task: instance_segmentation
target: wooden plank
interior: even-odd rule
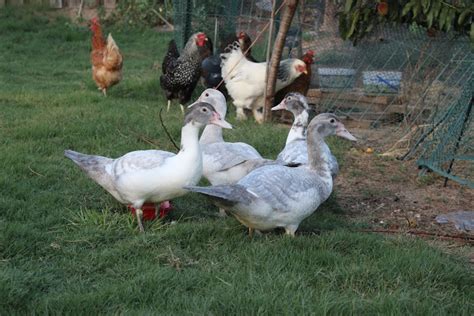
[[[396,96],[389,96],[383,95],[369,96],[359,89],[350,91],[323,91],[320,89],[309,89],[307,96],[311,98],[323,98],[321,99],[328,98],[338,100],[344,100],[362,102],[368,103],[381,104],[385,105],[390,103]]]

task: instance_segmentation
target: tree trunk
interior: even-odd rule
[[[264,112],[264,121],[269,121],[271,118],[271,107],[273,106],[275,90],[275,86],[277,77],[278,68],[281,58],[282,53],[284,46],[287,33],[290,26],[298,4],[299,0],[286,0],[286,8],[281,18],[281,22],[277,36],[275,40],[274,47],[271,60],[270,62],[266,88],[266,94]]]

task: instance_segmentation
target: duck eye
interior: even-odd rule
[[[332,119],[331,118],[330,123],[334,124],[332,123],[335,123],[335,119]]]
[[[209,97],[209,94],[207,93],[204,95],[207,97]]]
[[[207,108],[202,108],[202,109],[203,112],[207,112],[208,111]]]

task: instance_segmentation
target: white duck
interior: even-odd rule
[[[280,165],[274,165],[264,166],[253,171],[243,178],[236,184],[205,187],[189,186],[185,189],[208,196],[215,201],[218,206],[224,207],[229,211],[243,224],[249,227],[249,231],[258,230],[268,230],[278,227],[283,227],[287,233],[293,237],[301,221],[313,213],[331,194],[333,183],[329,168],[328,157],[324,149],[324,137],[334,134],[353,141],[357,140],[345,128],[334,114],[325,113],[317,116],[310,123],[308,129],[308,166],[293,168]]]
[[[306,137],[306,132],[308,124],[309,114],[310,109],[306,97],[299,93],[295,92],[290,92],[285,97],[280,104],[272,108],[272,111],[279,110],[286,110],[291,112],[294,117],[294,121],[287,138],[285,148],[281,151],[277,157],[277,162],[290,166],[308,165],[308,157]],[[330,150],[327,144],[325,142],[323,146],[326,153],[329,158],[329,165],[332,177],[335,178],[339,172],[339,168],[337,160]]]
[[[229,184],[235,183],[245,176],[252,170],[264,164],[269,163],[269,161],[265,159],[251,146],[245,143],[239,142],[233,143],[224,141],[221,127],[213,125],[209,125],[205,127],[200,139],[203,155],[203,175],[212,185]],[[225,96],[219,91],[214,89],[207,89],[201,95],[198,100],[213,105],[222,118],[225,118],[227,108]],[[221,209],[220,214],[225,216],[225,211]]]
[[[199,135],[199,130],[207,124],[214,124],[226,128],[231,128],[231,125],[221,118],[212,105],[202,102],[196,102],[184,117],[184,125],[181,131],[181,150],[176,154],[158,150],[146,150],[130,152],[121,157],[114,159],[98,156],[87,155],[70,150],[65,150],[65,155],[85,171],[87,175],[100,185],[121,203],[131,205],[136,209],[137,219],[140,231],[144,231],[142,223],[142,207],[145,202],[151,202],[156,203],[169,200],[187,193],[183,186],[197,184],[202,175],[202,154],[198,139]]]

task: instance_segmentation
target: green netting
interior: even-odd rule
[[[474,188],[474,129],[472,108],[473,104],[474,79],[471,76],[471,80],[462,88],[461,97],[451,105],[444,113],[440,113],[435,119],[432,125],[433,127],[423,135],[423,139],[427,139],[424,143],[424,149],[420,157],[417,162],[419,166],[431,169],[445,177]],[[474,73],[473,62],[466,66],[471,69],[471,74]]]
[[[179,50],[183,47],[189,37],[196,32],[205,32],[213,41],[215,46],[218,47],[220,41],[224,40],[228,35],[236,33],[236,20],[239,15],[239,10],[242,6],[243,0],[202,0],[198,1],[184,0],[173,0],[174,10],[174,22],[175,30],[174,34]]]
[[[460,134],[462,114],[466,112],[468,94],[466,83],[472,81],[474,58],[469,38],[453,33],[446,34],[441,32],[428,36],[426,29],[419,26],[387,24],[373,30],[370,35],[356,45],[339,37],[336,2],[317,0],[307,0],[304,9],[300,7],[289,31],[283,57],[298,57],[309,48],[316,52],[315,63],[312,67],[311,92],[308,97],[317,112],[334,112],[346,121],[358,136],[361,144],[373,147],[379,152],[395,156],[418,157],[423,165],[455,180],[472,185],[472,119],[467,120],[464,132]],[[203,1],[175,0],[175,35],[180,47],[193,32],[204,31],[212,40],[217,39],[214,44],[216,48],[227,34],[245,30],[253,40],[270,20],[269,0],[207,0]],[[264,61],[268,35],[267,30],[252,50],[253,57]],[[454,156],[453,167],[448,171]],[[453,147],[460,135],[460,141]],[[445,121],[439,123],[443,116]]]

